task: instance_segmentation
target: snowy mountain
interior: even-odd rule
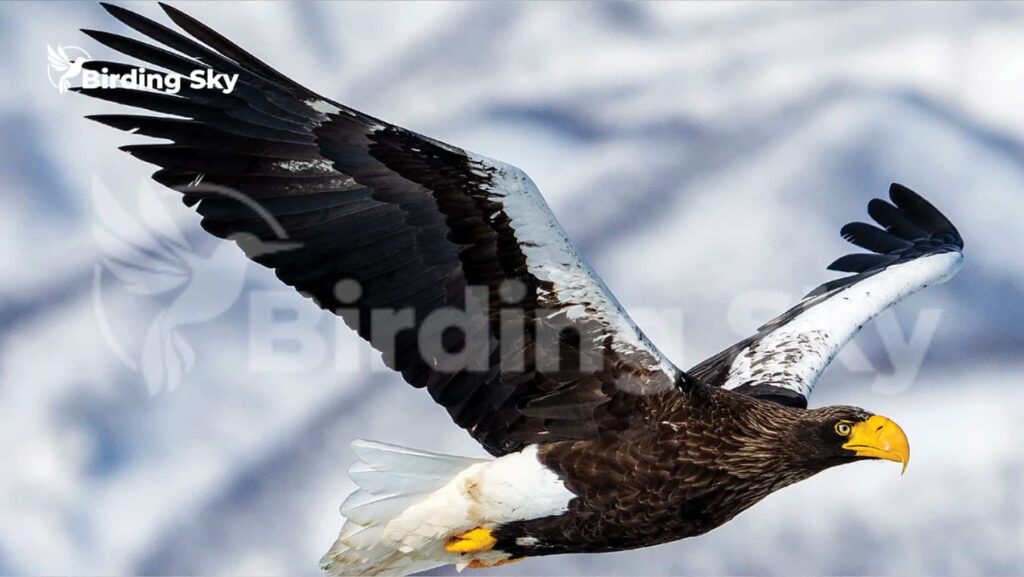
[[[1017,4],[528,4],[194,3],[182,7],[299,82],[372,115],[521,167],[536,181],[573,239],[652,340],[684,368],[740,339],[831,274],[823,267],[848,250],[837,232],[846,221],[866,219],[865,204],[897,180],[922,193],[952,218],[966,239],[966,266],[952,282],[916,295],[866,329],[824,376],[812,404],[855,404],[896,419],[909,434],[915,456],[903,479],[894,466],[864,464],[832,470],[776,494],[712,534],[639,552],[543,558],[490,571],[496,575],[1013,574],[1024,572],[1024,453],[1015,430],[1024,402],[1020,379],[1024,366],[1024,110],[1024,6]],[[349,490],[350,440],[362,437],[457,454],[483,455],[430,399],[381,367],[345,328],[234,251],[214,268],[157,269],[167,291],[133,291],[112,268],[95,194],[102,189],[146,232],[127,234],[138,244],[157,242],[208,263],[221,245],[203,233],[194,214],[146,180],[154,169],[115,150],[119,145],[145,141],[82,119],[119,108],[55,90],[43,75],[44,44],[84,47],[95,59],[113,55],[78,32],[82,26],[131,34],[95,4],[0,3],[0,42],[8,78],[0,89],[0,167],[5,205],[0,218],[0,506],[0,574],[313,574],[342,521],[336,509]],[[179,381],[152,394],[138,365],[146,333],[180,295],[170,274],[200,275],[215,287],[241,276],[240,295],[213,319],[180,326],[170,338],[195,352]],[[259,337],[273,306],[291,312],[305,344],[293,355]],[[132,9],[166,22],[156,4],[138,3]]]

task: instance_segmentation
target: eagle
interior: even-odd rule
[[[962,264],[963,238],[951,222],[931,204],[906,187],[892,183],[888,200],[872,199],[866,210],[877,225],[853,221],[840,234],[864,251],[840,257],[827,268],[846,274],[820,285],[756,333],[687,370],[678,368],[650,342],[574,246],[530,178],[519,169],[379,120],[306,89],[181,10],[160,4],[177,30],[115,5],[102,4],[112,16],[152,42],[103,31],[82,30],[95,41],[146,64],[149,74],[190,76],[194,71],[237,77],[233,91],[183,85],[177,94],[126,87],[76,88],[82,94],[157,114],[99,114],[88,118],[114,128],[169,142],[123,146],[122,150],[159,168],[152,176],[198,212],[205,231],[235,242],[251,258],[327,311],[337,314],[415,388],[423,389],[492,456],[486,459],[446,455],[360,439],[351,443],[356,462],[348,472],[358,489],[343,502],[344,525],[320,565],[326,573],[342,575],[408,574],[440,566],[490,567],[535,556],[634,549],[696,536],[722,525],[772,492],[838,465],[879,458],[907,466],[911,453],[905,432],[891,419],[851,406],[807,407],[813,385],[840,349],[871,319],[909,294],[952,277]],[[133,65],[92,59],[83,67],[109,74],[130,74]]]

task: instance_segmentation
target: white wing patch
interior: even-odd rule
[[[757,340],[736,355],[723,388],[734,389],[744,385],[767,384],[787,388],[808,398],[817,379],[841,348],[870,320],[905,297],[932,284],[944,283],[957,272],[962,264],[963,256],[961,252],[943,252],[892,266],[839,291],[809,308],[792,320]]]
[[[327,174],[337,174],[330,161],[319,159],[304,160],[287,160],[278,162],[277,166],[289,172],[295,173],[316,172]]]
[[[638,363],[647,375],[638,382],[619,384],[644,389],[672,386],[681,373],[649,340],[632,320],[605,284],[575,248],[534,183],[524,172],[513,166],[467,152],[475,173],[490,180],[493,184],[487,191],[493,200],[502,206],[526,259],[528,269],[538,280],[550,283],[554,288],[540,296],[559,303],[570,319],[585,316],[603,324],[612,338],[612,350]]]

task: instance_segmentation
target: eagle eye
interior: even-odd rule
[[[848,421],[841,421],[836,424],[834,428],[836,433],[842,437],[846,437],[850,435],[852,431],[852,427]]]

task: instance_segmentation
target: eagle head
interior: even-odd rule
[[[804,442],[800,448],[806,458],[823,468],[863,459],[881,459],[901,463],[904,472],[909,462],[910,452],[908,439],[901,427],[886,417],[874,414],[856,407],[832,406],[808,411],[808,418],[803,421],[800,432]]]

